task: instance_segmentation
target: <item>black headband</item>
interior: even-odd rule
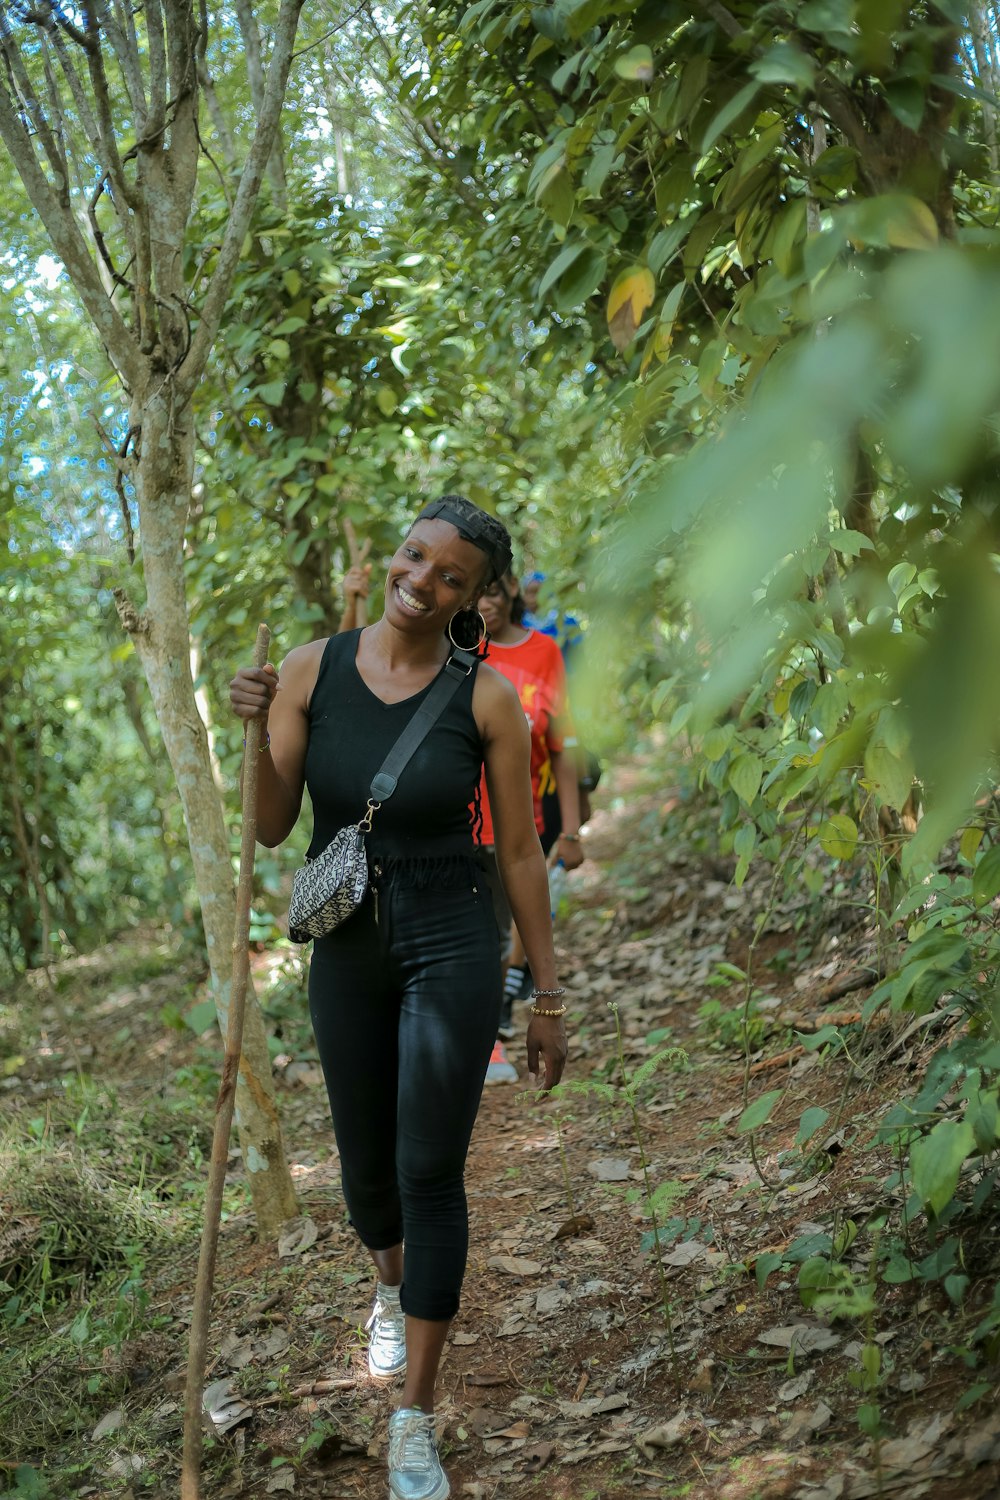
[[[493,581],[505,575],[511,568],[513,557],[510,536],[501,522],[461,495],[448,495],[430,504],[421,511],[416,520],[442,519],[454,526],[463,539],[475,545],[489,557],[493,571]]]

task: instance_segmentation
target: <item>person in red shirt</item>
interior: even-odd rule
[[[577,868],[584,858],[580,838],[580,810],[575,744],[567,709],[565,664],[556,640],[521,625],[524,606],[516,576],[511,571],[489,586],[478,601],[489,635],[489,664],[512,683],[517,692],[531,733],[530,766],[536,828],[541,835],[544,827],[542,797],[554,787],[559,800],[561,831],[556,845],[558,858],[567,869]],[[511,910],[496,867],[494,830],[485,772],[481,788],[482,826],[480,838],[501,941],[501,954],[505,967],[511,953]],[[500,1031],[487,1074],[487,1082],[515,1081],[518,1075],[504,1052],[502,1037],[512,1035],[511,997],[505,995]]]

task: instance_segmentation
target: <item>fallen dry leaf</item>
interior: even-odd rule
[[[803,1410],[795,1413],[781,1430],[782,1441],[790,1445],[798,1439],[809,1437],[823,1430],[831,1422],[833,1414],[831,1408],[821,1400],[812,1411]]]
[[[555,1450],[555,1445],[551,1442],[540,1442],[525,1449],[523,1456],[524,1462],[523,1467],[525,1473],[532,1474],[540,1472],[550,1460]]]
[[[490,1409],[477,1407],[472,1409],[465,1420],[464,1424],[480,1437],[497,1432],[507,1426],[509,1420],[507,1415]]]
[[[317,1241],[317,1227],[311,1218],[305,1216],[288,1220],[283,1226],[278,1239],[278,1254],[281,1259],[301,1254],[312,1246]]]
[[[111,1460],[103,1472],[112,1477],[119,1478],[128,1478],[142,1471],[145,1465],[145,1460],[138,1454],[116,1454],[112,1456]]]
[[[580,1401],[562,1400],[558,1403],[561,1414],[569,1418],[583,1418],[590,1419],[596,1416],[624,1409],[629,1406],[629,1399],[626,1393],[622,1392]]]
[[[213,1383],[205,1389],[202,1400],[203,1408],[211,1420],[214,1430],[219,1434],[227,1432],[253,1415],[253,1409],[233,1390],[231,1379],[225,1378]]]
[[[588,1169],[599,1181],[610,1182],[627,1181],[631,1168],[627,1159],[605,1157],[594,1160],[588,1163]]]
[[[563,1455],[559,1460],[561,1464],[571,1465],[587,1461],[592,1461],[600,1456],[627,1451],[631,1446],[631,1442],[626,1440],[608,1440],[592,1446],[576,1449]]]
[[[268,1480],[265,1486],[265,1490],[267,1494],[280,1493],[288,1493],[294,1491],[296,1480],[295,1472],[290,1467],[283,1467],[274,1473]]]
[[[810,1369],[787,1381],[778,1389],[777,1396],[778,1403],[789,1404],[801,1398],[807,1391],[814,1378],[815,1371]]]
[[[527,1258],[510,1256],[497,1255],[489,1258],[486,1264],[491,1268],[500,1270],[509,1275],[526,1277],[539,1274],[543,1269],[542,1263]]]
[[[661,1263],[665,1266],[677,1268],[682,1268],[692,1264],[706,1255],[708,1247],[694,1240],[682,1242],[661,1256]]]
[[[807,1324],[795,1324],[775,1327],[758,1335],[758,1342],[771,1346],[790,1350],[797,1354],[805,1354],[825,1351],[836,1347],[842,1342],[841,1338],[827,1329]]]
[[[793,1500],[842,1500],[846,1493],[847,1477],[841,1473],[829,1477],[823,1484],[816,1486],[809,1484],[796,1491]]]
[[[91,1435],[91,1441],[94,1442],[115,1431],[121,1426],[124,1420],[124,1411],[120,1408],[112,1408],[96,1425]]]
[[[637,1438],[637,1444],[647,1459],[654,1458],[657,1449],[667,1449],[677,1444],[682,1440],[691,1421],[691,1413],[683,1407],[675,1416],[666,1423],[660,1424],[648,1430]]]
[[[996,1461],[1000,1452],[1000,1414],[996,1413],[980,1422],[965,1435],[962,1447],[963,1456],[966,1462],[974,1466]]]
[[[535,1301],[535,1312],[541,1316],[549,1316],[571,1304],[574,1300],[574,1295],[568,1288],[557,1284],[553,1286],[544,1288],[537,1293]]]
[[[589,1214],[578,1214],[564,1221],[555,1232],[553,1239],[558,1240],[579,1236],[594,1229],[594,1219]]]
[[[526,1439],[531,1434],[531,1426],[526,1420],[522,1419],[499,1431],[492,1432],[490,1436],[494,1438],[511,1439]]]
[[[954,1422],[954,1416],[949,1413],[938,1413],[928,1422],[921,1418],[911,1424],[905,1437],[885,1441],[881,1444],[880,1453],[882,1469],[903,1473],[910,1471],[937,1448],[943,1435],[950,1429]]]

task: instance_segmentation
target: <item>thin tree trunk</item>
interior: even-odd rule
[[[183,565],[183,535],[191,488],[194,446],[192,403],[218,332],[268,160],[274,151],[302,0],[281,0],[274,21],[269,66],[256,105],[256,124],[206,290],[195,308],[185,278],[185,246],[197,187],[200,144],[197,77],[205,43],[191,2],[146,7],[146,46],[141,55],[134,28],[111,26],[97,7],[83,7],[82,30],[72,7],[16,7],[33,49],[61,36],[79,50],[89,78],[89,95],[70,64],[66,70],[67,92],[49,98],[50,120],[37,99],[6,6],[0,1],[0,137],[129,397],[131,457],[129,463],[138,498],[148,608],[141,618],[121,591],[115,592],[120,616],[136,645],[151,691],[184,810],[220,1022],[224,1029],[231,987],[227,961],[235,910],[226,828],[211,772],[208,742],[192,688]],[[260,1009],[251,1004],[236,1110],[259,1231],[269,1235],[297,1210],[274,1104],[269,1060]],[[125,252],[114,274],[133,290],[122,306],[107,284],[108,241],[100,236],[94,200],[81,218],[72,192],[77,181],[93,175],[91,152],[101,166],[97,195],[107,191]],[[108,79],[108,59],[123,75],[130,93],[132,121],[115,121]],[[88,160],[66,161],[66,145],[86,139]],[[75,100],[76,124],[93,120],[93,129],[71,130],[66,125]],[[135,140],[123,159],[119,137],[127,131]],[[201,25],[209,22],[208,4],[201,8]]]
[[[333,138],[337,177],[337,190],[339,195],[344,196],[350,195],[351,187],[346,148],[346,138],[342,123],[342,109],[334,82],[335,70],[335,62],[331,49],[326,48],[327,67],[324,74],[326,98],[326,109]]]
[[[22,945],[25,949],[25,961],[28,968],[35,967],[36,959],[43,964],[47,960],[52,922],[52,916],[45,879],[33,852],[23,805],[19,790],[20,780],[13,735],[4,727],[1,733],[7,764],[7,793],[11,805],[15,841],[28,884],[35,895],[41,926],[41,954],[36,956],[34,941],[25,942],[25,928],[21,928]]]
[[[221,797],[225,792],[225,784],[216,746],[216,736],[209,699],[204,683],[201,679],[202,665],[200,644],[196,636],[192,633],[189,638],[189,650],[190,666],[195,698],[200,717],[205,727],[213,779]]]
[[[147,393],[141,404],[143,430],[136,479],[143,525],[142,544],[148,610],[139,617],[119,593],[119,611],[142,663],[184,811],[201,910],[219,1025],[225,1035],[231,992],[230,958],[235,909],[228,836],[211,770],[207,732],[197,709],[190,671],[189,624],[182,569],[176,565],[181,554],[193,472],[194,435],[189,413],[177,419],[167,387]],[[274,1101],[267,1041],[259,1006],[248,1006],[236,1107],[236,1118],[259,1231],[266,1238],[298,1211]]]
[[[986,7],[981,3],[973,3],[969,9],[970,24],[976,63],[976,70],[980,87],[989,94],[995,93],[996,84],[990,51]],[[998,168],[998,149],[996,112],[992,105],[982,102],[984,131],[992,173],[996,175]]]

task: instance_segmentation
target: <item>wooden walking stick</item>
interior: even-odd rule
[[[242,786],[242,821],[240,862],[233,947],[233,969],[221,1080],[216,1102],[214,1130],[190,1334],[185,1404],[181,1489],[182,1500],[200,1500],[200,1466],[202,1443],[202,1389],[206,1359],[207,1339],[224,1183],[242,1043],[245,1003],[249,969],[249,925],[256,840],[258,763],[261,733],[260,719],[248,719],[245,724],[245,749]],[[253,662],[255,668],[266,665],[270,641],[268,626],[258,626]]]
[[[359,546],[354,526],[350,518],[345,517],[343,523],[343,529],[347,541],[351,566],[362,566],[369,553],[371,545],[371,538],[366,538],[363,546]],[[356,601],[355,618],[355,626],[363,626],[367,624],[368,616],[367,598],[358,597]]]

